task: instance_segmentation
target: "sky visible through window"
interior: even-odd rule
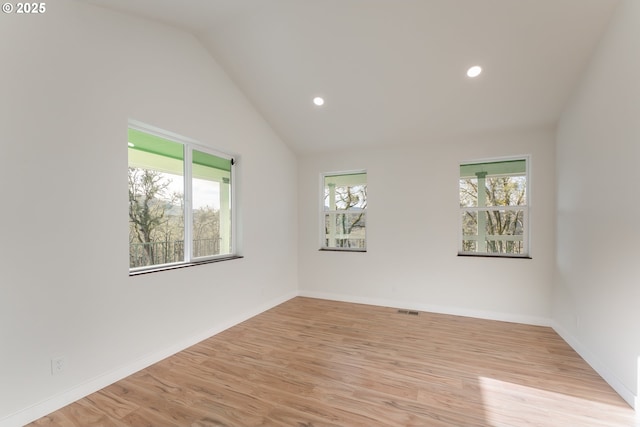
[[[193,209],[200,209],[208,206],[216,210],[220,210],[220,186],[218,182],[194,178],[192,181],[192,188],[194,204]],[[184,190],[182,183],[182,177],[175,175],[166,173],[162,173],[163,176],[170,181],[168,189],[171,193],[176,193],[183,194]]]

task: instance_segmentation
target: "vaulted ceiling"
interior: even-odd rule
[[[183,0],[85,0],[91,3],[159,21],[184,29],[197,37],[284,141],[298,153],[400,144],[437,144],[449,138],[479,133],[551,126],[556,123],[609,20],[618,0]],[[471,65],[480,65],[484,71],[478,78],[469,78],[465,73]],[[319,108],[311,102],[315,96],[322,96],[326,103]]]

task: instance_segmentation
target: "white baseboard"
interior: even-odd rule
[[[386,299],[362,297],[358,296],[307,291],[303,290],[299,292],[299,296],[322,299],[379,306],[414,310],[435,313],[453,315],[476,318],[534,325],[539,326],[551,326],[551,320],[547,318],[489,311],[464,309],[455,307],[448,307],[424,304],[414,302]]]
[[[18,427],[32,422],[110,385],[181,351],[236,325],[293,298],[298,295],[296,290],[266,303],[250,311],[243,313],[200,333],[194,335],[158,352],[149,355],[124,366],[105,373],[73,388],[6,417],[0,420],[0,427]]]
[[[635,409],[637,414],[640,408],[639,403],[639,397],[630,390],[592,353],[576,338],[554,321],[551,326],[586,362],[621,396],[631,407]]]

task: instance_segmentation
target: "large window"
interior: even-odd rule
[[[460,164],[459,191],[460,205],[461,237],[459,241],[459,253],[464,254],[476,254],[500,256],[521,256],[525,257],[529,255],[528,240],[528,158],[519,158],[479,163]]]
[[[366,251],[366,219],[367,197],[367,178],[365,170],[355,172],[323,174],[322,226],[321,249],[340,250]]]
[[[233,233],[232,198],[233,161],[231,157],[200,146],[185,138],[159,131],[131,125],[128,132],[129,232],[129,267],[132,272],[167,266],[202,261],[229,256],[234,253]]]

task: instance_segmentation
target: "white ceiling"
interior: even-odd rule
[[[618,0],[139,0],[85,0],[92,3],[174,25],[196,35],[284,141],[299,153],[348,148],[406,144],[438,144],[445,138],[492,131],[525,129],[555,124],[606,26]],[[476,80],[465,75],[468,66],[480,64],[484,71]],[[315,95],[325,96],[326,104],[319,109],[311,103]]]

